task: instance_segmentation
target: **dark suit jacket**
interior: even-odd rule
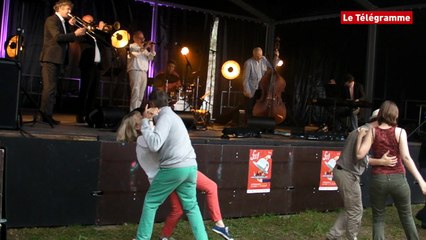
[[[66,20],[65,22],[65,26],[67,29],[67,33],[65,33],[60,19],[55,13],[46,19],[44,26],[44,34],[43,45],[40,57],[40,61],[45,62],[49,62],[57,64],[64,64],[67,56],[68,46],[67,48],[69,42],[73,42],[76,38],[76,35],[70,31],[69,24]]]
[[[364,89],[362,85],[362,84],[355,82],[354,85],[354,90],[353,95],[354,93],[354,98],[355,100],[358,99],[362,100],[363,99],[365,94],[364,93]],[[347,86],[343,86],[342,97],[344,99],[350,99],[350,95],[349,88]]]
[[[78,43],[79,41],[81,55],[80,56],[79,67],[82,68],[90,68],[94,65],[95,49],[95,43],[91,36],[87,35],[85,35],[77,38]],[[106,33],[95,29],[94,33],[97,40],[97,45],[99,49],[101,56],[101,63],[103,63],[106,59],[105,60],[106,57],[104,53],[105,52],[105,48],[108,47],[108,42],[107,40],[110,36]]]

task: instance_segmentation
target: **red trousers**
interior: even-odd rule
[[[212,220],[215,222],[222,220],[222,217],[219,205],[218,197],[217,184],[199,171],[197,173],[197,189],[206,193],[207,206]],[[171,236],[179,220],[184,213],[178,196],[174,191],[169,197],[170,202],[171,206],[171,212],[167,217],[164,223],[162,230],[162,236],[167,237]]]

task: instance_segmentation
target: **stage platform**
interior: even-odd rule
[[[76,124],[75,115],[63,114],[55,114],[55,119],[60,120],[61,124],[52,128],[48,125],[39,123],[24,123],[20,130],[0,130],[0,145],[5,172],[5,209],[9,227],[60,226],[76,224],[92,225],[122,224],[128,222],[138,223],[144,196],[149,186],[146,176],[141,168],[136,164],[135,143],[120,143],[115,141],[115,130],[91,128],[84,124]],[[304,133],[301,128],[282,127],[276,128],[276,133],[262,134],[260,138],[255,137],[222,139],[222,130],[228,126],[212,125],[205,130],[188,130],[196,153],[199,169],[218,184],[221,209],[224,218],[242,217],[266,214],[285,214],[296,213],[307,209],[325,211],[337,209],[342,206],[338,191],[320,187],[320,180],[329,173],[323,171],[324,154],[342,149],[344,141],[336,136],[330,138],[323,134]],[[250,180],[257,176],[251,176],[253,152],[271,152],[272,158],[266,168],[270,178],[256,180],[255,184]],[[413,204],[425,201],[416,184],[409,175]],[[362,184],[364,195],[364,205],[368,208],[368,173],[363,175]],[[204,194],[200,191],[198,201],[204,217],[209,219]],[[420,143],[410,142],[410,149],[413,159],[417,160]],[[168,212],[168,204],[163,204],[157,215],[157,221],[162,221]],[[23,122],[32,121],[32,115],[23,115]],[[337,139],[332,142],[326,139]]]

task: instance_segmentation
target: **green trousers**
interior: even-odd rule
[[[192,231],[196,240],[207,240],[208,238],[201,213],[196,199],[197,166],[192,167],[176,168],[164,168],[160,169],[153,181],[145,197],[142,213],[137,232],[137,240],[150,240],[151,238],[156,212],[158,208],[168,197],[172,192],[176,190],[182,205],[184,211],[192,228]]]
[[[408,240],[416,240],[420,238],[412,215],[411,200],[411,194],[409,185],[404,174],[375,174],[377,175],[372,175],[370,183],[370,199],[372,207],[373,219],[373,240],[384,240],[385,238],[384,232],[386,201],[388,196],[391,196],[397,209],[400,221],[405,232],[405,234]]]

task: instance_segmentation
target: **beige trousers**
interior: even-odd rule
[[[353,240],[357,239],[357,236],[360,228],[363,211],[362,201],[362,197],[360,185],[360,177],[342,169],[338,169],[337,164],[333,171],[333,179],[336,183],[339,189],[339,191],[344,203],[344,210],[340,213],[333,226],[327,234],[327,239],[338,239],[346,234],[346,239]]]

